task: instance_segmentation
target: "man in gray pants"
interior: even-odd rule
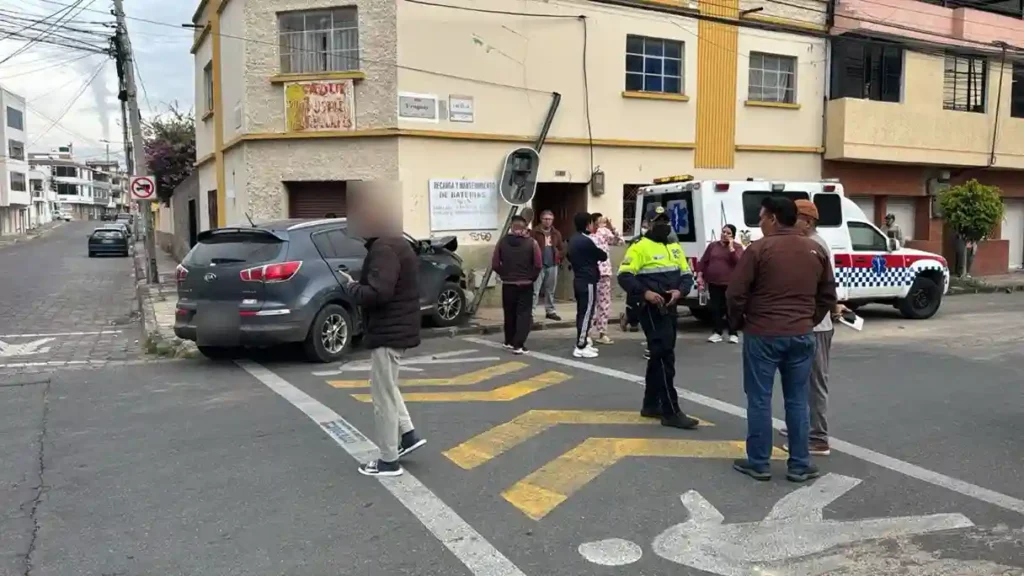
[[[830,350],[834,332],[833,318],[841,313],[846,308],[839,303],[831,315],[828,315],[812,330],[817,344],[810,377],[808,398],[810,421],[809,447],[810,455],[827,456],[830,452],[827,418],[829,368]],[[827,242],[816,231],[819,216],[816,206],[810,200],[796,200],[798,213],[797,227],[803,229],[809,238],[813,239],[819,245],[834,269],[834,258]],[[786,429],[782,428],[781,434],[786,437]]]
[[[371,353],[370,387],[375,419],[375,431],[380,451],[379,458],[360,465],[358,472],[368,476],[399,476],[405,471],[399,463],[400,458],[425,445],[426,440],[418,436],[399,390],[399,360],[405,350],[419,345],[421,320],[418,281],[419,260],[408,241],[402,236],[400,220],[401,210],[393,205],[401,195],[400,187],[369,183],[358,183],[349,187],[350,213],[350,230],[355,236],[366,239],[367,254],[358,281],[348,277],[346,288],[353,299],[362,309],[365,326],[364,340]],[[323,309],[330,312],[330,305]]]

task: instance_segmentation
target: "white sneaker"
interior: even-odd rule
[[[593,348],[586,347],[584,348],[574,348],[573,356],[577,358],[596,358],[599,354],[597,350]]]
[[[733,344],[737,344],[739,343],[739,339],[737,335],[731,335],[728,340],[730,344],[731,343]]]
[[[723,339],[721,335],[717,334],[713,334],[708,338],[708,342],[713,343],[719,343],[723,341]]]

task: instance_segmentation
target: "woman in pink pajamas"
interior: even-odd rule
[[[599,263],[600,279],[597,288],[596,309],[592,327],[593,341],[598,344],[611,344],[612,340],[608,336],[606,332],[611,310],[611,295],[613,271],[610,259]],[[599,213],[591,214],[597,224],[597,228],[591,236],[596,244],[608,254],[610,246],[623,244],[622,238],[612,225],[609,219]]]

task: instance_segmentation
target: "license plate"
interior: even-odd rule
[[[211,345],[230,345],[237,344],[240,338],[240,321],[237,306],[213,305],[215,306],[200,306],[194,318],[197,330],[197,344],[209,343]]]
[[[102,242],[104,244],[112,244],[113,242],[113,240],[109,239],[103,239]]]

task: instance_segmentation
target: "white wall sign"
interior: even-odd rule
[[[452,122],[459,122],[470,123],[474,122],[474,101],[472,96],[468,96],[450,95],[448,104],[449,110],[449,120]]]
[[[410,120],[424,122],[439,122],[439,104],[437,96],[433,95],[425,94],[404,93],[400,92],[398,95],[398,118],[405,120]]]
[[[498,201],[497,184],[494,180],[431,179],[429,184],[430,223],[432,232],[480,230],[493,230],[497,228]]]

